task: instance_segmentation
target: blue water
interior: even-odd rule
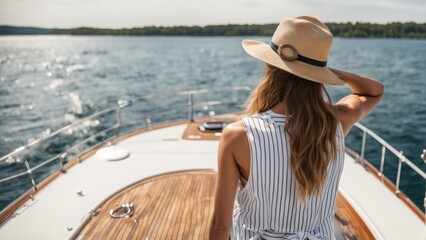
[[[198,88],[207,88],[234,85],[257,85],[263,65],[250,57],[241,49],[241,37],[85,37],[63,36],[14,36],[0,38],[0,157],[31,140],[48,134],[54,130],[117,103],[118,99],[134,99],[151,93],[170,92]],[[335,39],[329,62],[329,66],[371,76],[385,84],[385,95],[376,110],[361,122],[394,146],[424,170],[426,169],[419,156],[426,145],[426,75],[426,40],[366,39]],[[421,208],[426,183],[406,166],[403,166],[401,187]],[[27,154],[31,166],[47,156],[61,151],[68,141],[75,141],[76,135],[53,141],[44,146],[42,151]],[[31,185],[0,183],[0,210]],[[0,177],[25,170],[23,160],[17,160],[12,163],[0,163]],[[367,138],[366,158],[379,167],[381,147]],[[384,172],[395,182],[397,159],[388,153]],[[354,130],[347,139],[347,146],[359,151],[361,133]],[[350,92],[345,86],[327,88],[335,101]],[[136,118],[139,111],[130,112],[130,117]],[[266,42],[269,38],[253,37]],[[28,182],[28,176],[23,176],[21,181]],[[98,122],[91,122],[89,126],[95,126]],[[87,134],[91,131],[81,130]],[[43,176],[49,173],[41,172]]]

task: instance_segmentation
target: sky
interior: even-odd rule
[[[405,21],[426,22],[426,0],[0,0],[0,25],[29,26],[52,28],[66,28],[86,26],[91,27],[118,28],[125,28],[151,26],[203,25],[236,23],[241,24],[246,23],[250,24],[277,23],[286,17],[293,17],[301,15],[312,15],[325,22],[354,22],[358,21],[384,23],[398,21]]]

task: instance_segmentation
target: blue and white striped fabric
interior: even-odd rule
[[[344,136],[340,123],[336,134],[338,151],[337,161],[331,161],[328,167],[328,175],[323,193],[317,196],[308,197],[305,203],[298,202],[296,191],[296,180],[291,168],[289,135],[284,130],[286,116],[269,111],[241,119],[246,127],[250,148],[250,176],[245,187],[238,189],[236,199],[236,207],[234,211],[233,234],[235,239],[313,239],[317,240],[322,239],[330,240],[335,239],[333,235],[334,208],[339,181],[343,167],[344,159]]]

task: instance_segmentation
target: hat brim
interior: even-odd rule
[[[299,61],[295,60],[291,61],[285,61],[267,44],[263,42],[252,40],[247,39],[242,42],[242,45],[245,51],[251,56],[259,60],[274,66],[302,78],[316,82],[333,85],[342,85],[345,83],[327,67],[320,67],[312,65]]]

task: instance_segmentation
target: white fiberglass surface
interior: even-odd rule
[[[414,214],[414,212],[380,181],[370,173],[366,171],[362,165],[355,162],[353,158],[346,154],[345,165],[342,175],[339,190],[348,201],[370,229],[376,239],[396,240],[405,239],[425,239],[426,235],[426,227],[423,221]]]

